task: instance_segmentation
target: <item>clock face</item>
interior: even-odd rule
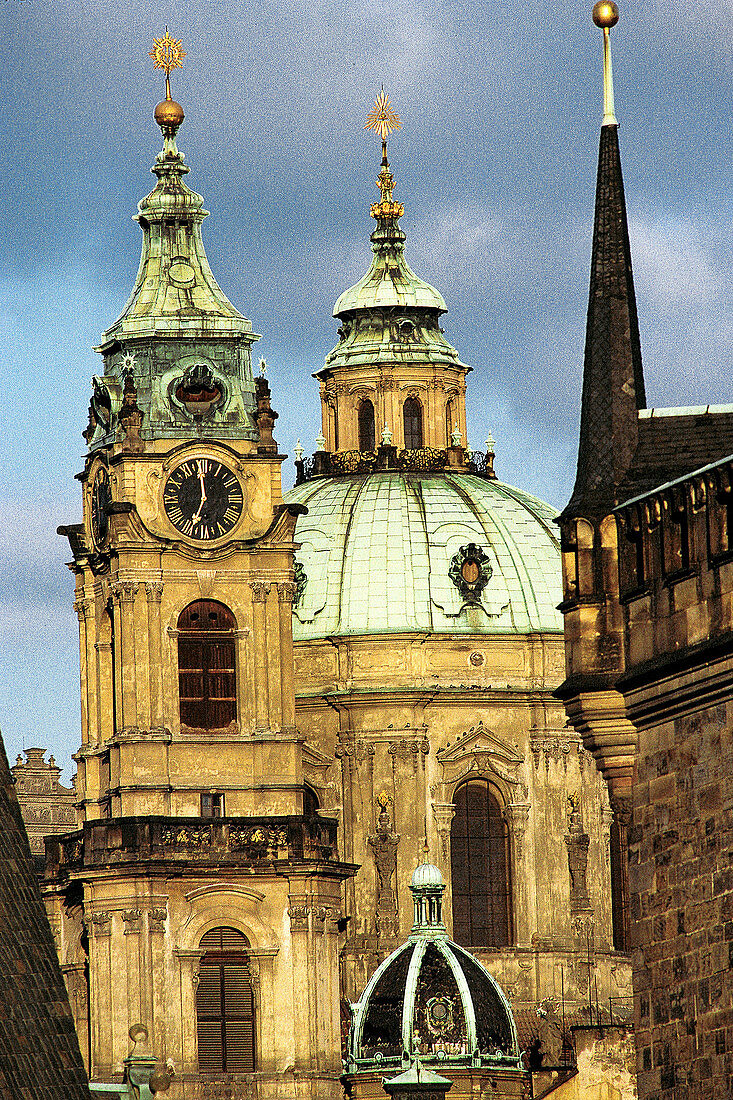
[[[168,478],[163,491],[164,508],[169,520],[178,531],[191,538],[206,541],[220,538],[232,530],[241,517],[244,505],[243,490],[235,474],[226,466],[217,460],[209,458],[190,458],[175,468]]]
[[[91,493],[90,508],[90,517],[92,537],[95,544],[99,549],[106,541],[109,530],[109,518],[106,510],[111,501],[111,494],[108,473],[106,467],[99,467],[94,477]]]

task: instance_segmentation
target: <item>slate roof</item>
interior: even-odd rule
[[[643,410],[639,415],[638,426],[639,430],[638,445],[629,468],[618,491],[619,502],[631,499],[715,461],[733,455],[733,406],[709,407],[702,406],[696,409]]]
[[[4,748],[0,738],[0,1006],[0,1096],[11,1100],[91,1100],[67,994],[60,970],[52,934],[37,882],[32,858]]]
[[[645,396],[638,323],[617,128],[616,124],[606,124],[601,127],[585,351],[580,437],[576,483],[571,498],[563,513],[563,518],[581,515],[598,517],[608,513],[617,502],[616,491],[629,466],[637,444],[637,411],[645,406]]]

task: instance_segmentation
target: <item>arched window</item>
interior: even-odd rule
[[[445,408],[445,417],[446,447],[450,447],[452,443],[452,435],[456,422],[455,403],[453,399],[447,401]]]
[[[453,937],[458,944],[496,948],[506,946],[511,942],[511,906],[507,828],[503,819],[500,803],[485,779],[470,779],[459,787],[454,797],[456,811],[451,827],[451,863],[453,918]]]
[[[304,816],[313,816],[318,813],[319,805],[319,800],[314,790],[305,784],[303,795],[303,812]]]
[[[223,604],[209,600],[198,600],[184,609],[178,620],[178,646],[180,717],[183,724],[198,729],[219,729],[228,726],[236,717],[235,631],[236,623],[232,614]]]
[[[361,400],[358,409],[358,419],[359,451],[370,451],[375,449],[375,420],[374,407],[372,403],[367,397]]]
[[[255,1068],[255,1033],[254,1000],[248,953],[250,945],[246,937],[235,929],[225,927],[214,929],[204,934],[199,947],[204,951],[199,970],[199,980],[196,992],[196,1006],[199,1071],[203,1073],[238,1073],[253,1072]]]
[[[422,448],[423,442],[422,406],[417,398],[406,398],[403,408],[405,448],[409,450]]]

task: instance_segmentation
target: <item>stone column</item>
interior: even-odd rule
[[[257,1062],[256,1067],[258,1071],[272,1073],[278,1070],[276,1045],[278,1012],[274,976],[274,961],[279,948],[256,950],[250,948],[247,952],[251,976],[255,1014],[255,1046]]]
[[[92,913],[88,922],[90,929],[89,946],[91,1039],[91,1057],[90,1076],[108,1079],[112,1072],[113,1054],[113,1010],[111,983],[111,924],[112,916],[110,912],[100,910]]]
[[[196,995],[200,974],[200,963],[204,953],[200,950],[176,950],[175,954],[179,963],[179,975],[181,1018],[178,1032],[180,1043],[177,1049],[168,1048],[168,1053],[177,1065],[181,1075],[194,1074],[198,1073],[198,1065],[196,1056],[197,1046],[197,1018]]]
[[[127,1011],[128,1027],[132,1024],[147,1018],[141,985],[140,946],[141,920],[141,909],[130,909],[122,911],[121,915],[124,927],[124,942],[127,983]]]
[[[271,587],[270,583],[260,580],[249,582],[253,593],[253,639],[255,678],[255,732],[263,732],[268,730],[269,706],[268,664],[267,653],[266,601]]]
[[[96,740],[96,701],[94,689],[96,676],[93,643],[93,632],[89,612],[94,607],[91,600],[79,597],[73,604],[79,623],[80,657],[81,740],[84,746],[92,739]]]
[[[148,608],[148,642],[150,709],[150,724],[152,729],[162,730],[164,723],[163,697],[162,659],[161,606],[163,587],[163,581],[147,581],[145,586]]]
[[[298,586],[292,581],[277,584],[279,607],[280,673],[282,709],[282,727],[284,731],[295,731],[295,693],[293,659],[292,618],[292,606]]]
[[[278,602],[272,598],[268,598],[265,604],[267,645],[266,650],[268,694],[268,728],[273,731],[280,731],[282,727],[282,670],[280,598],[279,585],[270,587],[277,587]]]
[[[135,683],[134,604],[139,586],[137,582],[127,580],[113,584],[111,589],[117,605],[115,627],[117,653],[120,657],[117,672],[119,727],[125,730],[138,725]]]
[[[148,934],[146,946],[145,971],[146,978],[145,1005],[149,1014],[151,1039],[155,1049],[163,1051],[166,1047],[167,1036],[166,1013],[166,974],[164,945],[167,915],[167,908],[165,904],[149,909],[147,915]]]
[[[518,944],[529,944],[532,932],[531,914],[534,908],[530,894],[532,878],[524,861],[524,848],[525,834],[531,806],[527,803],[508,803],[504,810],[504,816],[507,823],[509,836],[510,879],[512,891],[512,899],[514,942]]]
[[[105,608],[101,616],[95,649],[96,653],[97,700],[97,725],[99,742],[104,743],[113,737],[116,722],[115,705],[115,694],[116,688],[114,670],[114,660],[112,648],[112,632],[113,618],[116,613],[113,607]]]

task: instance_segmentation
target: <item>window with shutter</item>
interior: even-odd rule
[[[201,729],[221,729],[236,719],[235,618],[223,604],[208,600],[199,600],[186,607],[179,617],[178,628],[179,693],[181,722],[190,727]]]
[[[196,1001],[199,1070],[203,1073],[247,1073],[255,1070],[255,1028],[254,999],[248,955],[249,942],[243,934],[232,928],[218,928],[210,931],[202,938],[200,946],[204,953],[200,965]]]
[[[509,945],[511,941],[511,898],[508,851],[508,836],[499,801],[486,780],[474,779],[461,784],[454,797],[456,811],[451,827],[451,868],[453,915],[453,937],[459,944],[496,948]]]

